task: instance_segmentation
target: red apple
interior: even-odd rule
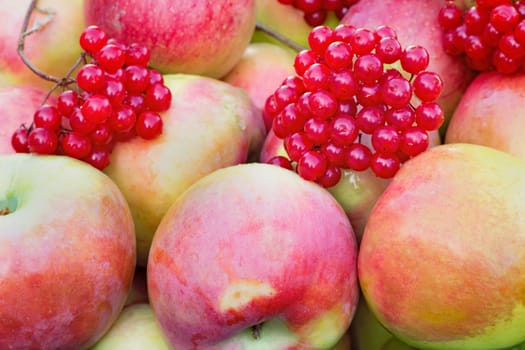
[[[131,284],[135,263],[135,240],[131,213],[123,196],[114,183],[101,172],[83,162],[64,156],[40,156],[24,154],[0,155],[0,256],[0,349],[85,349],[90,347],[107,331],[122,309]]]
[[[154,236],[148,266],[148,282],[150,301],[157,317],[172,346],[183,349],[270,349],[274,350],[295,349],[327,349],[333,347],[347,330],[354,313],[358,298],[358,291],[355,273],[356,241],[350,224],[342,208],[322,187],[302,179],[296,174],[273,165],[251,163],[220,169],[199,180],[178,199],[166,214]]]
[[[90,349],[93,350],[151,350],[169,350],[170,348],[166,340],[151,308],[149,304],[143,303],[139,303],[124,308],[118,318],[107,333]]]
[[[36,110],[43,102],[47,93],[46,91],[40,88],[29,85],[21,85],[19,86],[7,86],[0,89],[0,105],[3,106],[4,112],[1,119],[0,136],[0,154],[7,154],[15,152],[11,144],[11,137],[14,131],[24,124],[28,127],[31,123]]]
[[[151,65],[165,73],[182,73],[203,75],[218,78],[224,76],[237,63],[248,44],[255,28],[255,0],[218,0],[214,1],[196,0],[181,1],[165,0],[150,1],[142,0],[118,0],[114,1],[98,0],[85,0],[85,15],[87,24],[96,24],[105,30],[110,36],[129,44],[134,42],[146,45],[151,51]]]
[[[31,28],[38,23],[46,23],[48,17],[52,19],[47,24],[37,31],[26,37],[24,51],[33,65],[45,73],[62,78],[80,56],[81,50],[78,41],[80,35],[84,28],[82,9],[83,0],[39,0],[37,6],[38,8],[51,11],[52,15],[37,11],[33,12],[29,26]],[[17,51],[18,41],[24,18],[31,0],[20,0],[15,2],[5,1],[0,2],[0,47],[0,71],[3,79],[0,79],[0,86],[16,83],[31,83],[50,88],[53,84],[44,80],[28,69],[18,55]]]
[[[371,0],[367,1],[361,1],[351,7],[341,22],[355,26],[373,29],[380,25],[388,25],[396,31],[398,38],[404,49],[410,45],[420,45],[426,48],[430,56],[428,70],[440,74],[444,82],[444,89],[440,98],[436,101],[441,104],[445,112],[445,123],[441,130],[444,130],[452,114],[465,90],[473,77],[473,73],[468,69],[465,62],[460,57],[453,57],[445,53],[442,43],[442,33],[437,20],[439,10],[445,4],[441,1],[401,0]]]
[[[254,106],[245,91],[218,80],[191,75],[166,75],[163,80],[170,89],[173,97],[170,109],[162,114],[163,122],[163,133],[153,141],[136,138],[124,143],[117,143],[111,156],[111,164],[104,170],[116,183],[124,194],[131,208],[136,228],[138,259],[140,266],[146,266],[148,252],[154,232],[163,216],[175,199],[193,183],[203,176],[219,168],[247,161],[250,154],[258,151],[262,145],[265,129],[260,112]]]
[[[525,130],[525,76],[520,74],[510,76],[492,72],[480,73],[467,89],[451,119],[445,141],[449,143],[461,142],[478,144],[492,147],[515,155],[525,160],[525,144],[522,131]]]
[[[236,66],[222,79],[232,85],[242,88],[247,91],[255,106],[262,110],[267,99],[288,76],[296,74],[294,68],[295,52],[273,44],[267,43],[252,43],[248,47],[239,61]]]
[[[525,309],[523,305],[525,278],[525,201],[525,161],[507,153],[484,146],[468,144],[447,144],[432,148],[405,164],[377,202],[369,218],[360,247],[358,265],[360,286],[371,310],[385,327],[405,342],[417,348],[430,349],[469,349],[474,350],[507,348],[525,340]]]

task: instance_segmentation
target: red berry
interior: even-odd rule
[[[29,132],[28,139],[28,148],[30,152],[38,154],[53,154],[56,152],[58,144],[58,137],[56,131],[45,127],[38,127],[33,129]]]
[[[328,84],[328,80],[330,75],[330,71],[324,64],[318,63],[314,63],[304,72],[303,77],[303,82],[307,90],[311,91],[315,91],[327,88]]]
[[[148,68],[148,83],[149,85],[153,85],[157,83],[159,83],[163,84],[164,82],[163,76],[162,73],[161,73],[155,69],[150,68],[149,70]]]
[[[151,111],[145,111],[138,116],[135,128],[138,136],[144,139],[149,140],[157,137],[162,133],[163,123],[161,118],[159,114],[155,112]]]
[[[327,12],[323,10],[313,12],[307,13],[306,12],[303,16],[305,20],[310,26],[314,27],[318,26],[322,24],[326,21],[327,16]]]
[[[347,70],[336,72],[331,72],[328,78],[328,89],[332,95],[336,98],[340,100],[348,100],[352,98],[356,94],[357,90],[357,82],[351,72]]]
[[[328,164],[326,158],[322,153],[312,150],[304,153],[299,160],[297,164],[297,173],[304,179],[311,181],[315,181],[324,175],[326,171]]]
[[[370,165],[372,154],[369,148],[361,144],[357,143],[352,145],[348,148],[347,155],[347,164],[348,168],[357,171],[362,171],[367,169]]]
[[[110,74],[114,73],[124,65],[126,58],[125,52],[119,47],[113,44],[107,44],[98,51],[95,57],[99,66],[104,70]]]
[[[390,126],[384,126],[375,130],[372,136],[371,141],[374,148],[377,153],[384,155],[390,155],[395,153],[399,148],[401,141],[401,137],[396,127]]]
[[[312,118],[307,120],[304,124],[304,134],[315,144],[321,145],[325,143],[329,140],[331,135],[330,131],[330,126],[331,126],[329,122],[323,119],[319,118]]]
[[[448,3],[440,9],[438,16],[438,22],[442,29],[446,30],[450,30],[455,28],[462,24],[462,14],[463,16],[462,10],[457,7],[454,3]]]
[[[124,85],[129,93],[134,94],[139,94],[145,91],[149,84],[148,77],[149,77],[148,70],[146,67],[138,65],[132,65],[124,68],[124,75],[123,79]]]
[[[492,9],[490,13],[490,22],[499,32],[503,33],[507,33],[513,31],[515,27],[518,23],[520,19],[520,15],[514,6],[510,4],[502,4]]]
[[[390,125],[395,127],[400,130],[403,130],[413,125],[415,118],[415,114],[411,107],[407,106],[397,109],[390,109],[386,111],[384,115],[386,122]]]
[[[297,132],[287,136],[284,140],[284,147],[288,155],[292,161],[298,161],[303,154],[307,151],[311,150],[313,147],[313,142],[307,137],[305,133]]]
[[[311,50],[303,50],[296,55],[294,62],[294,68],[296,72],[299,76],[303,76],[303,75],[308,68],[315,63],[316,63],[316,57],[315,53]]]
[[[114,132],[127,132],[131,130],[134,126],[136,121],[136,115],[133,109],[128,106],[124,105],[117,108],[119,109],[114,110],[108,120],[108,124]]]
[[[104,87],[105,83],[105,76],[103,70],[98,66],[90,63],[85,65],[80,68],[77,74],[77,84],[79,88],[83,90],[91,93],[99,91]]]
[[[381,88],[381,93],[382,99],[385,104],[390,106],[395,109],[401,108],[409,104],[412,97],[412,87],[409,81],[401,77],[402,78],[394,78],[390,79],[383,84]]]
[[[340,115],[332,121],[332,125],[331,132],[332,140],[336,145],[343,146],[347,146],[352,144],[356,139],[358,135],[359,131],[356,121],[351,116]]]
[[[171,104],[172,95],[170,89],[161,83],[157,83],[148,87],[145,94],[145,101],[146,107],[153,111],[162,112],[168,110]]]
[[[33,119],[35,127],[43,127],[48,128],[52,130],[58,130],[61,124],[61,117],[56,107],[48,104],[44,104],[38,108],[34,114]]]
[[[70,116],[69,121],[72,130],[73,130],[86,135],[93,131],[97,124],[89,120],[85,117],[80,108],[76,108]]]
[[[85,158],[83,160],[99,170],[102,170],[106,168],[110,163],[110,155],[108,151],[106,150],[100,149],[94,151]]]
[[[125,54],[125,62],[126,66],[135,66],[133,65],[145,67],[148,65],[150,58],[150,52],[148,48],[141,44],[133,43],[127,47]]]
[[[275,156],[273,157],[266,162],[269,164],[276,165],[289,170],[293,170],[293,167],[289,159],[285,157],[281,156]]]
[[[123,105],[126,105],[131,107],[138,116],[141,113],[146,110],[146,104],[144,96],[139,94],[128,94],[124,101],[123,100]]]
[[[57,109],[60,114],[66,117],[70,116],[78,105],[78,95],[76,91],[72,90],[66,90],[59,95],[57,99]]]
[[[337,185],[340,180],[342,176],[342,173],[339,167],[332,165],[328,165],[326,169],[324,174],[315,181],[320,185],[325,188],[329,188],[334,186]]]
[[[101,92],[101,94],[105,95],[108,99],[112,106],[117,107],[121,105],[126,97],[126,90],[123,83],[117,80],[109,80],[104,88]]]
[[[356,117],[356,123],[360,130],[366,134],[371,134],[379,127],[383,125],[384,121],[384,112],[378,107],[372,106],[374,107],[365,107],[361,109],[358,113]]]
[[[444,112],[440,105],[434,102],[424,102],[417,107],[415,112],[416,116],[416,122],[418,126],[428,131],[436,130],[443,124],[444,120]]]
[[[366,54],[358,57],[354,64],[354,76],[359,80],[365,83],[372,83],[378,80],[382,76],[383,72],[383,64],[379,58],[374,54]]]
[[[386,155],[380,154],[374,154],[372,157],[370,166],[372,170],[378,177],[386,179],[391,178],[396,174],[400,167],[400,162],[398,158],[395,154]]]
[[[443,81],[437,73],[424,71],[417,75],[413,82],[413,86],[415,95],[421,100],[427,102],[436,100],[440,95],[443,89],[444,85]]]
[[[400,146],[400,150],[407,155],[412,157],[417,155],[421,153],[427,149],[429,144],[429,138],[428,134],[425,130],[420,127],[410,127],[403,132]]]
[[[428,67],[429,61],[429,55],[427,50],[421,46],[413,45],[407,47],[403,52],[400,59],[401,64],[404,70],[412,74],[416,74],[424,70]]]
[[[377,44],[375,50],[376,55],[383,63],[387,64],[391,64],[395,62],[400,59],[402,52],[402,46],[396,38],[392,38],[388,37],[389,38],[382,38]]]
[[[29,133],[26,127],[24,126],[20,126],[12,135],[11,140],[11,144],[16,153],[27,153],[29,152],[28,141],[28,133]]]
[[[107,34],[103,30],[96,26],[92,25],[84,29],[80,36],[80,45],[83,50],[92,54],[93,54],[100,50],[106,43],[108,39]]]
[[[111,114],[112,110],[112,106],[107,96],[101,95],[92,95],[83,103],[81,109],[82,113],[89,122],[95,124],[104,123]]]
[[[326,119],[334,115],[338,111],[337,101],[331,94],[324,90],[320,90],[313,93],[309,96],[309,103],[310,111],[312,116],[321,118]]]
[[[74,158],[81,159],[87,156],[91,153],[92,148],[90,139],[84,134],[76,132],[69,132],[64,135],[61,139],[61,146],[64,153],[66,155]]]
[[[348,44],[340,41],[336,41],[331,43],[327,48],[324,53],[324,57],[325,63],[331,70],[337,71],[348,68],[352,64],[353,56],[352,47]]]
[[[103,123],[102,124],[98,124],[94,130],[93,130],[89,136],[90,139],[94,145],[105,145],[109,144],[112,140],[113,134],[112,135],[112,130],[107,123]]]
[[[365,28],[357,28],[354,32],[351,38],[350,37],[350,42],[355,53],[361,55],[370,53],[374,48],[376,44],[376,37],[373,32]]]

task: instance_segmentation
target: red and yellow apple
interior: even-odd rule
[[[262,110],[268,97],[273,93],[288,76],[295,74],[294,66],[295,52],[291,50],[269,43],[252,43],[248,47],[239,61],[236,65],[222,80],[232,85],[246,90],[256,107]]]
[[[117,0],[113,1],[99,0],[85,0],[85,15],[87,24],[94,24],[100,26],[111,36],[127,44],[134,42],[145,45],[151,50],[151,65],[164,73],[181,73],[202,75],[217,78],[224,76],[238,61],[249,43],[254,30],[256,21],[255,0],[217,0],[213,1],[201,0],[176,1],[170,0]]]
[[[220,169],[199,180],[180,197],[167,212],[154,236],[148,263],[148,286],[151,305],[172,346],[183,349],[270,349],[274,350],[297,349],[330,349],[344,336],[351,322],[358,299],[358,292],[355,267],[357,244],[350,224],[343,210],[330,194],[318,185],[304,180],[294,173],[272,165],[253,163]]]
[[[256,109],[245,91],[218,80],[191,75],[168,75],[164,77],[165,84],[170,88],[173,97],[170,109],[162,114],[163,122],[163,133],[153,140],[145,140],[138,138],[116,145],[111,156],[111,164],[104,170],[120,188],[130,205],[136,228],[138,263],[142,266],[146,265],[148,252],[154,232],[165,213],[178,196],[188,187],[203,176],[217,169],[247,161],[250,154],[258,153],[263,141],[265,130],[260,111]]]
[[[83,0],[40,0],[37,4],[38,9],[33,12],[29,25],[29,29],[38,24],[44,24],[41,28],[25,38],[25,47],[24,52],[33,65],[45,73],[60,78],[64,76],[80,56],[81,50],[78,41],[80,35],[84,28],[84,23],[82,10]],[[51,87],[53,83],[44,80],[31,71],[24,63],[18,55],[17,50],[19,37],[25,15],[29,7],[31,0],[19,0],[17,1],[4,1],[0,2],[0,47],[0,86],[12,84],[30,83],[45,87]]]
[[[512,75],[505,75],[494,72],[480,73],[469,86],[461,100],[451,119],[445,138],[446,143],[470,143],[488,146],[510,153],[525,160],[525,140],[522,135],[525,128],[525,76],[520,74]]]
[[[510,154],[484,146],[458,143],[437,146],[425,152],[404,165],[378,200],[369,218],[360,247],[358,265],[360,286],[371,310],[385,327],[403,341],[417,348],[447,350],[475,350],[500,349],[512,346],[525,340],[525,308],[524,304],[525,264],[525,162]]]
[[[40,156],[24,154],[0,155],[0,349],[85,349],[90,347],[106,332],[122,310],[131,284],[135,263],[135,242],[132,217],[129,208],[117,186],[104,174],[83,162],[63,156]]]

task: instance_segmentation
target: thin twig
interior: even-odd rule
[[[31,29],[28,29],[29,24],[32,14],[36,7],[38,0],[32,0],[25,15],[23,23],[18,40],[17,52],[20,57],[26,66],[33,72],[40,77],[46,80],[54,82],[58,84],[63,80],[61,79],[45,73],[32,64],[26,55],[24,51],[25,47],[25,38],[29,35],[39,30],[49,23],[50,23],[53,18],[54,14],[51,10],[41,10],[39,11],[47,13],[48,17],[41,21],[36,23]]]
[[[279,33],[273,30],[267,26],[259,22],[257,22],[256,26],[256,30],[262,31],[263,32],[268,35],[287,46],[298,52],[299,52],[306,49],[307,48],[293,41]]]

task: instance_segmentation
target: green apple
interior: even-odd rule
[[[480,350],[499,349],[512,346],[525,340],[525,313],[523,287],[525,283],[525,165],[523,160],[507,153],[485,146],[458,143],[441,145],[430,149],[404,164],[372,209],[360,246],[358,265],[360,286],[371,310],[385,327],[404,342],[417,348],[446,350]]]
[[[134,228],[130,210],[122,194],[117,187],[107,176],[84,162],[63,156],[41,156],[26,154],[0,155],[0,349],[85,349],[92,345],[106,332],[122,310],[132,281],[135,264],[135,247]]]
[[[145,303],[139,303],[124,308],[116,321],[109,330],[90,350],[146,350],[171,350],[166,340],[151,308],[149,304]]]

